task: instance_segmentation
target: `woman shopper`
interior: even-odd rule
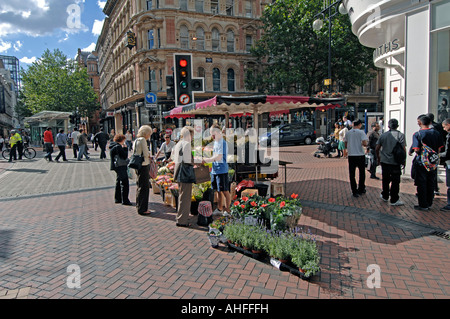
[[[129,193],[129,182],[127,170],[128,149],[125,143],[126,137],[122,134],[116,134],[110,146],[111,170],[115,170],[116,174],[115,203],[130,206],[131,203],[128,197]]]
[[[192,187],[192,183],[195,182],[195,178],[191,145],[192,136],[194,135],[194,128],[186,126],[181,130],[180,139],[172,151],[174,156],[175,163],[174,176],[175,181],[177,181],[179,186],[179,200],[176,221],[176,226],[181,227],[190,227],[188,220],[191,208]],[[183,170],[190,175],[194,174],[192,179],[186,178],[185,174],[181,174]]]
[[[143,156],[144,161],[143,161],[141,169],[136,170],[137,179],[136,204],[138,214],[143,215],[149,215],[150,213],[148,209],[149,198],[150,180],[150,175],[149,171],[150,163],[150,155],[149,148],[147,142],[151,137],[152,131],[151,127],[147,125],[143,125],[139,130],[133,147],[134,151],[134,154]]]

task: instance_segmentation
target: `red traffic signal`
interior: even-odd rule
[[[189,64],[188,63],[186,59],[180,59],[179,62],[179,66],[184,68],[185,67]]]

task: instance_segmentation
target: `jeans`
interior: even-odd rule
[[[365,156],[363,155],[361,156],[348,156],[350,185],[353,194],[363,193],[365,190]],[[355,175],[356,175],[356,168],[358,168],[359,172],[359,185],[357,186]]]
[[[88,154],[87,156],[86,146],[84,143],[83,145],[79,145],[79,151],[77,159],[80,160],[82,159],[83,155],[87,158],[85,159],[89,159]]]
[[[376,153],[377,152],[373,149],[371,149],[369,153],[373,155],[373,162],[370,168],[370,174],[371,177],[375,177],[376,175],[376,169],[378,161]]]
[[[401,165],[396,165],[381,163],[382,173],[382,192],[381,194],[384,199],[388,199],[390,196],[390,203],[396,203],[399,199],[399,193],[401,173]]]
[[[52,156],[51,156],[53,152],[53,147],[52,143],[44,143],[44,149],[46,153],[47,154],[43,157],[46,158],[50,161],[52,161]]]

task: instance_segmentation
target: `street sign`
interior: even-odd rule
[[[182,106],[183,105],[190,103],[190,96],[187,94],[183,94],[182,95],[181,94],[179,98],[179,102]]]
[[[147,105],[148,104],[156,104],[157,100],[157,95],[155,94],[156,93],[148,92],[145,97]]]

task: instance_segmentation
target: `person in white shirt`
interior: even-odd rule
[[[74,131],[71,133],[72,145],[73,150],[74,158],[77,158],[77,152],[79,151],[78,142],[78,135],[80,134],[77,128],[74,128]]]
[[[355,120],[353,123],[353,129],[348,131],[345,136],[344,139],[348,154],[349,170],[350,182],[352,193],[354,197],[358,197],[366,192],[365,185],[365,152],[364,147],[368,146],[368,138],[366,134],[360,129],[362,125],[361,120]],[[359,182],[357,186],[355,177],[356,171],[357,167],[359,171]]]
[[[158,159],[160,158],[160,154],[163,153],[164,153],[164,158],[165,160],[169,160],[171,157],[171,155],[172,151],[176,144],[175,142],[171,141],[170,135],[168,134],[165,135],[165,140],[162,144],[158,152],[157,153],[155,158]]]

